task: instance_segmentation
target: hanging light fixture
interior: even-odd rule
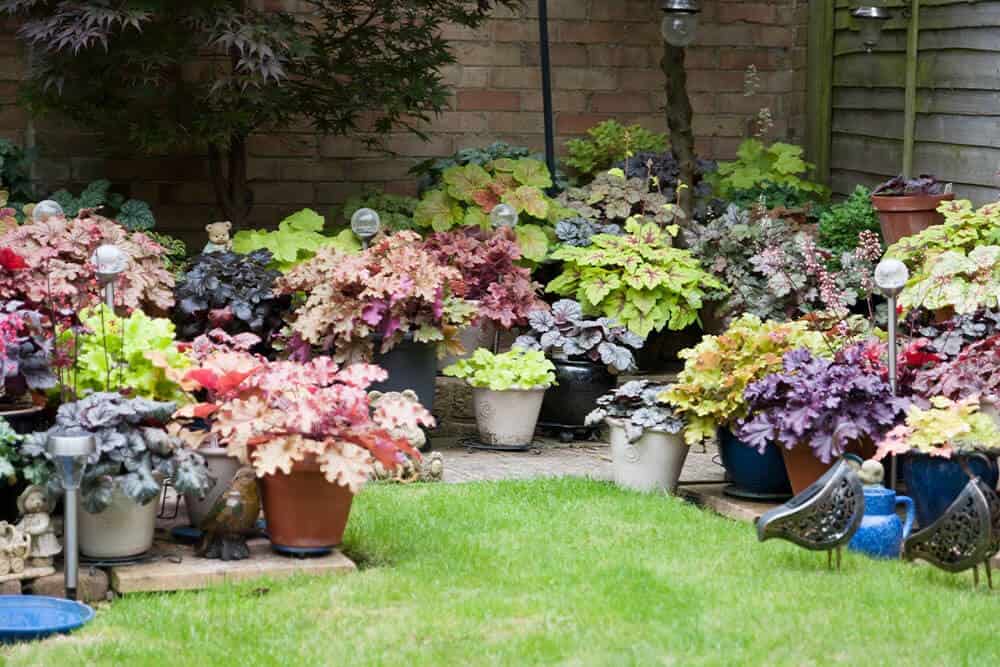
[[[664,39],[670,44],[677,47],[686,47],[693,42],[697,30],[701,9],[700,0],[662,0],[660,7],[664,14],[661,24],[661,33]]]
[[[851,14],[855,22],[862,42],[867,52],[871,53],[873,49],[879,42],[884,25],[892,16],[885,7],[866,5],[862,5],[853,10]]]

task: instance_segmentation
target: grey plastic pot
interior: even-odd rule
[[[85,510],[81,503],[78,513],[79,521],[79,549],[82,554],[91,558],[108,559],[133,557],[148,552],[152,548],[159,502],[155,499],[144,505],[140,505],[123,493],[116,482],[112,495],[111,504],[102,512],[93,514]]]
[[[614,480],[619,486],[644,492],[657,491],[675,492],[689,449],[681,434],[670,434],[659,431],[646,430],[636,442],[629,442],[623,425],[620,421],[608,418],[613,468]]]
[[[228,454],[226,448],[220,447],[203,447],[196,451],[204,457],[210,478],[214,480],[212,486],[203,498],[199,498],[195,495],[190,493],[184,493],[184,501],[192,525],[198,528],[221,494],[226,490],[241,466],[238,460]]]
[[[512,390],[496,391],[484,388],[473,388],[473,402],[479,434],[483,444],[506,447],[525,447],[532,442],[542,403],[546,389]]]

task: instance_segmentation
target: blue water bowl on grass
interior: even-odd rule
[[[0,595],[0,642],[8,643],[41,639],[56,634],[65,634],[80,627],[91,620],[95,614],[94,610],[87,605],[74,601],[54,597],[27,595]]]

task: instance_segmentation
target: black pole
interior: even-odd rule
[[[554,150],[554,129],[551,84],[551,78],[547,10],[547,0],[538,0],[538,6],[540,62],[542,79],[542,91],[545,143],[545,160],[550,173],[554,178],[556,171],[556,166]]]

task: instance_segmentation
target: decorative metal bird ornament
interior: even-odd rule
[[[252,468],[244,467],[239,470],[226,490],[221,494],[201,525],[204,535],[200,544],[196,551],[196,555],[206,558],[217,558],[225,561],[245,559],[249,557],[249,549],[245,540],[257,533],[256,526],[261,505],[256,476]]]
[[[828,554],[828,567],[832,568],[833,553],[836,552],[837,570],[841,565],[841,550],[850,540],[860,525],[864,514],[864,498],[862,481],[858,474],[862,463],[860,458],[851,454],[846,454],[818,480],[786,503],[767,512],[756,520],[757,535],[760,541],[775,538],[784,539],[809,550],[825,550]]]
[[[939,518],[904,541],[903,548],[903,557],[908,560],[921,559],[941,569],[955,573],[962,572],[971,568],[973,572],[974,586],[979,586],[979,564],[984,565],[989,589],[993,587],[990,561],[1000,550],[1000,497],[979,477],[973,474],[964,457],[958,460],[970,479],[959,495]]]

